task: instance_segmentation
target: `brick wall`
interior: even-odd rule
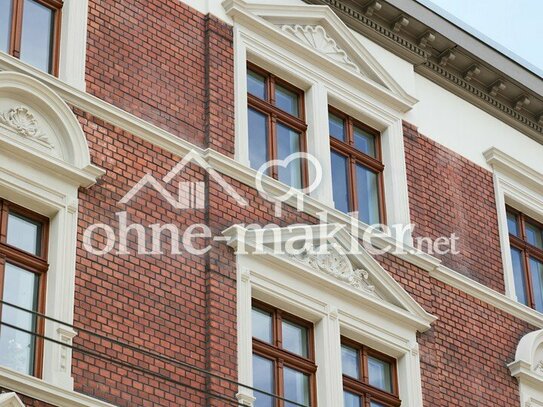
[[[420,356],[424,407],[509,407],[518,406],[519,402],[518,383],[510,374],[507,364],[513,362],[517,345],[522,337],[536,328],[459,290],[449,286],[431,277],[424,271],[391,255],[378,256],[380,263],[426,311],[437,317],[430,330],[420,335],[418,339]]]
[[[191,223],[205,223],[205,210],[174,211],[152,187],[146,187],[135,196],[134,200],[125,205],[118,203],[123,195],[149,171],[160,180],[180,159],[98,120],[78,110],[78,115],[89,142],[93,162],[106,170],[106,175],[92,188],[80,191],[79,224],[76,278],[75,324],[106,336],[204,369],[207,364],[207,290],[205,258],[187,254],[171,255],[167,231],[163,239],[163,255],[136,255],[136,233],[130,233],[128,243],[131,255],[118,255],[113,252],[102,257],[91,254],[82,247],[82,232],[91,224],[104,223],[118,230],[118,220],[114,213],[126,210],[130,223],[140,223],[144,225],[173,223],[182,231]],[[82,332],[76,337],[75,344],[96,353],[105,354],[106,359],[78,352],[74,353],[73,371],[76,390],[121,406],[150,405],[172,406],[187,405],[186,401],[204,404],[205,376],[103,339]],[[203,171],[197,166],[190,166],[169,184],[170,192],[175,195],[177,181],[204,181]],[[117,360],[139,368],[133,369],[124,364],[119,365],[111,360]],[[94,243],[98,249],[104,242],[97,238]],[[198,390],[191,390],[177,382],[186,384]],[[172,380],[161,379],[162,375]]]
[[[87,91],[104,100],[202,147],[209,145],[228,155],[233,155],[234,138],[223,136],[232,132],[234,116],[232,28],[212,15],[204,16],[180,1],[145,0],[89,0],[89,14],[86,71]]]
[[[208,224],[215,236],[234,223],[274,223],[283,226],[298,222],[315,223],[315,219],[287,207],[281,220],[274,217],[272,204],[260,198],[254,189],[226,176],[228,182],[251,203],[248,208],[241,208],[197,166],[190,165],[168,188],[175,195],[177,181],[205,181],[207,209],[174,212],[152,188],[143,189],[127,206],[117,202],[147,172],[162,178],[180,159],[78,109],[74,110],[88,138],[93,163],[108,171],[95,186],[80,191],[75,313],[75,326],[103,335],[99,337],[80,330],[74,345],[85,350],[74,350],[73,371],[75,390],[120,406],[228,406],[234,404],[205,393],[234,398],[236,386],[182,366],[187,363],[233,380],[237,380],[236,267],[234,252],[222,242],[212,242],[212,250],[204,256],[180,255],[143,256],[110,254],[96,257],[82,248],[83,231],[93,223],[105,223],[117,229],[116,212],[126,210],[131,221],[143,224],[174,223],[182,230],[196,222]],[[209,146],[232,157],[234,144],[233,57],[231,28],[213,17],[200,14],[178,1],[90,0],[87,76],[89,92],[200,146]],[[378,261],[428,311],[439,318],[430,330],[419,337],[424,407],[518,406],[518,386],[505,365],[512,361],[519,338],[534,328],[430,277],[428,273],[393,256],[379,256]],[[415,127],[405,123],[404,127],[410,206],[413,221],[417,224],[415,236],[437,237],[455,232],[459,237],[460,256],[442,256],[443,263],[503,293],[503,281],[491,174],[418,133]],[[106,236],[97,234],[94,245],[103,246]],[[26,405],[38,407],[45,404],[25,398]],[[129,247],[134,250],[136,234],[130,234]],[[165,237],[163,249],[170,248]]]
[[[413,237],[430,237],[434,239],[441,236],[449,236],[454,232],[458,238],[458,255],[436,255],[447,266],[495,290],[504,293],[504,276],[501,255],[493,181],[491,173],[432,140],[418,133],[417,128],[404,121],[404,138],[411,221],[416,224]]]

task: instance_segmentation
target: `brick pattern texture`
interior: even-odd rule
[[[459,254],[436,255],[447,266],[501,293],[505,291],[492,173],[486,170],[424,136],[419,134],[416,127],[404,122],[404,137],[411,220],[415,224],[414,237],[429,237],[435,239],[441,236],[450,236],[453,232],[458,238],[457,250]]]
[[[200,169],[192,163],[166,187],[175,196],[177,182],[200,181],[206,184],[206,209],[173,211],[154,189],[146,187],[126,205],[117,202],[148,171],[160,179],[178,162],[179,158],[83,111],[73,109],[88,138],[93,163],[105,169],[107,174],[93,187],[80,190],[75,300],[75,326],[101,335],[78,332],[73,359],[75,390],[122,407],[232,406],[237,386],[185,366],[189,364],[235,381],[237,377],[236,286],[236,258],[227,244],[197,238],[194,246],[212,244],[212,250],[204,255],[168,254],[170,247],[168,232],[162,237],[164,255],[134,255],[138,234],[132,230],[128,240],[129,256],[113,252],[99,257],[83,249],[83,232],[90,224],[103,223],[117,229],[119,220],[115,213],[126,210],[130,222],[144,225],[174,223],[182,231],[197,222],[208,224],[214,236],[233,224],[246,223],[287,225],[300,222],[313,223],[317,220],[286,207],[282,219],[275,219],[272,204],[260,198],[255,190],[229,177],[225,178],[251,204],[243,209]],[[87,67],[88,92],[202,147],[210,147],[232,157],[234,150],[234,113],[232,29],[212,16],[204,16],[179,1],[144,0],[90,0]],[[534,328],[430,277],[428,273],[395,257],[386,254],[377,260],[426,310],[439,318],[430,330],[419,336],[424,407],[511,407],[519,404],[518,386],[505,365],[513,360],[517,340]],[[416,128],[405,122],[404,127],[411,216],[417,225],[415,236],[459,235],[461,255],[442,257],[443,263],[503,293],[503,281],[491,174],[418,133]],[[106,242],[105,233],[95,233],[92,245],[101,249]],[[46,407],[42,402],[23,397],[27,406]]]

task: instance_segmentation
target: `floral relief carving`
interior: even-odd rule
[[[543,360],[540,360],[536,365],[534,368],[535,373],[540,374],[538,375],[543,375]]]
[[[306,249],[296,254],[290,254],[290,257],[318,271],[336,278],[341,281],[346,283],[358,289],[377,296],[374,286],[370,284],[369,275],[368,271],[361,269],[354,269],[350,261],[347,256],[340,253],[334,248],[328,245],[317,247],[313,247]]]
[[[281,27],[282,31],[291,34],[304,44],[308,45],[329,58],[351,70],[361,74],[360,69],[351,59],[344,50],[339,47],[335,40],[328,36],[328,35],[323,27],[319,25],[304,25],[282,25]]]
[[[25,107],[18,107],[12,108],[6,112],[0,114],[0,123],[12,130],[19,135],[32,140],[50,149],[54,148],[47,136],[42,132],[34,115]]]

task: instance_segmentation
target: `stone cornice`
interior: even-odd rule
[[[390,51],[412,63],[415,67],[416,72],[426,77],[525,134],[543,144],[543,100],[539,94],[516,81],[493,66],[491,62],[482,60],[477,56],[462,48],[462,44],[457,44],[439,34],[441,44],[448,44],[446,49],[438,49],[428,45],[435,40],[436,34],[432,27],[425,26],[421,33],[410,30],[410,24],[399,30],[395,30],[394,18],[390,22],[378,16],[384,14],[383,10],[365,13],[364,8],[346,0],[304,0],[309,3],[329,5],[349,27],[364,34],[369,38]],[[387,7],[388,15],[395,13],[399,16],[406,15],[385,1],[381,1],[383,8]],[[492,85],[496,83],[495,78],[501,78],[499,87],[494,90]],[[456,64],[455,59],[463,61]],[[459,54],[463,58],[454,58]],[[447,58],[442,58],[448,51]],[[450,53],[454,54],[451,59]]]

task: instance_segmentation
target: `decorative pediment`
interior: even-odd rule
[[[25,407],[25,406],[19,398],[16,393],[12,392],[7,392],[9,393],[4,393],[0,394],[0,407]]]
[[[102,175],[104,171],[91,164],[89,151],[86,137],[80,124],[69,106],[51,89],[39,81],[27,75],[3,70],[0,74],[0,154],[13,159],[32,156],[31,164],[39,168],[50,168],[67,178],[71,178],[81,186],[89,186],[93,184],[98,176]]]
[[[436,319],[424,310],[388,273],[349,232],[342,226],[334,224],[312,226],[304,225],[279,228],[247,229],[241,226],[233,226],[222,233],[229,238],[228,244],[235,248],[237,254],[246,254],[252,256],[264,255],[271,261],[280,263],[282,268],[291,268],[316,281],[322,280],[322,284],[330,284],[334,289],[345,290],[345,294],[355,295],[373,304],[380,304],[389,311],[394,310],[404,316],[408,316],[422,332]]]
[[[508,365],[512,376],[518,379],[520,387],[520,397],[526,407],[530,407],[543,406],[543,329],[527,333],[518,344],[515,356],[515,361]]]
[[[380,94],[386,99],[392,97],[391,104],[403,111],[408,110],[418,101],[398,83],[366,48],[359,39],[328,6],[274,2],[262,2],[238,0],[225,0],[222,6],[238,26],[244,26],[248,31],[247,36],[258,34],[266,41],[270,42],[269,47],[281,47],[293,51],[296,56],[322,69],[328,74],[337,77],[341,76],[352,82],[353,81],[368,88],[368,92],[375,95]],[[349,78],[341,73],[342,69],[354,76]]]

